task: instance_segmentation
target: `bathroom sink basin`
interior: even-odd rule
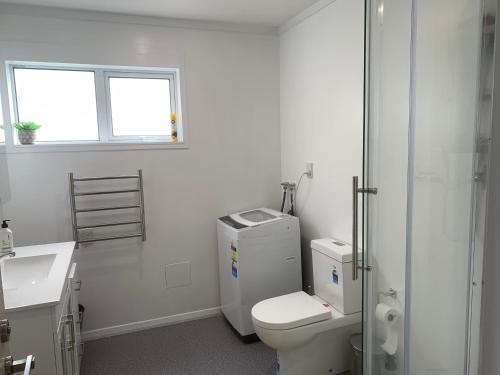
[[[45,255],[28,256],[15,258],[6,258],[1,264],[3,288],[5,290],[13,290],[23,288],[31,287],[42,284],[48,280],[50,272],[56,258],[56,254],[43,254]]]

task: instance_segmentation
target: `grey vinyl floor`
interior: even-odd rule
[[[81,375],[266,375],[273,375],[276,358],[275,352],[260,342],[245,344],[236,336],[222,317],[215,317],[185,323],[87,342],[85,346],[85,352],[82,363]]]

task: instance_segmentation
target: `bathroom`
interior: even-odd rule
[[[251,0],[133,1],[0,0],[0,213],[12,231],[15,256],[3,255],[0,262],[6,311],[0,309],[12,326],[8,343],[2,338],[1,368],[9,368],[9,354],[17,364],[4,373],[30,372],[34,375],[169,374],[312,374],[499,375],[500,323],[497,316],[500,256],[496,224],[500,219],[500,203],[494,194],[500,182],[500,137],[494,69],[500,62],[494,53],[497,4],[495,0]],[[293,291],[306,293],[304,307],[316,294],[313,240],[330,239],[354,248],[342,278],[355,282],[359,296],[348,334],[329,329],[340,348],[331,365],[318,369],[318,359],[294,347],[296,369],[285,366],[286,351],[270,347],[261,336],[246,344],[223,313],[218,246],[217,218],[265,207],[280,211],[284,183],[294,184],[294,216],[300,227],[298,268],[292,276],[302,281]],[[35,260],[37,250],[50,265],[50,272],[73,278],[77,301],[68,315],[74,320],[61,329],[53,316],[67,316],[56,307],[64,303],[61,290],[52,303],[38,303],[37,308],[10,307],[21,290],[8,284],[37,284],[42,278],[22,258]],[[150,87],[141,94],[125,86],[134,82],[169,81],[167,106],[154,105],[163,99]],[[138,207],[110,212],[81,212],[75,234],[75,209],[124,205]],[[22,121],[39,123],[35,141],[22,139]],[[73,196],[91,190],[135,190],[121,195]],[[319,335],[308,343],[322,357],[329,357],[328,346],[317,342]],[[390,322],[380,320],[380,305],[391,309]],[[109,228],[95,227],[99,222],[135,222]],[[84,178],[135,176],[130,179],[77,181]],[[42,298],[48,284],[40,281],[35,297]],[[164,124],[146,126],[142,123],[163,116]],[[129,236],[100,242],[91,239]],[[289,193],[283,212],[291,210]],[[112,82],[126,84],[114,92]],[[349,339],[359,332],[357,346]],[[138,114],[131,108],[148,108]]]

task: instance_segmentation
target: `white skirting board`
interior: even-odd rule
[[[221,315],[221,310],[219,306],[207,309],[168,316],[142,321],[133,322],[125,324],[108,327],[82,332],[82,341],[90,341],[108,337],[120,335],[158,327],[166,326],[184,322],[206,318]]]

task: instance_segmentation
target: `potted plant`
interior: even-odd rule
[[[29,145],[33,144],[36,138],[36,130],[42,126],[32,122],[17,122],[12,125],[17,129],[19,142],[24,145]]]

